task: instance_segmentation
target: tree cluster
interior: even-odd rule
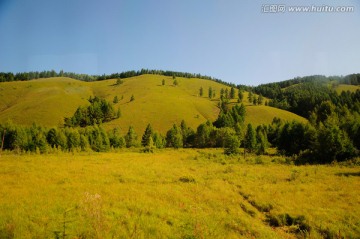
[[[334,161],[343,161],[354,157],[359,154],[356,138],[351,138],[346,131],[330,120],[315,127],[314,125],[301,123],[296,121],[290,122],[282,122],[281,120],[275,119],[271,125],[266,129],[268,130],[269,142],[274,146],[282,153],[288,156],[293,156],[296,163],[302,164],[307,163],[330,163]],[[355,134],[356,135],[360,135],[359,127],[357,128]]]
[[[108,151],[110,148],[110,144],[108,135],[104,129],[100,126],[90,126],[83,128],[54,128],[48,129],[34,124],[30,127],[17,126],[11,123],[7,123],[0,126],[1,133],[5,132],[3,129],[7,129],[4,138],[4,149],[26,152],[38,152],[40,153],[51,152],[51,150],[59,150],[64,151],[81,150],[85,151],[90,149],[94,151]]]
[[[100,124],[104,122],[108,122],[112,120],[120,117],[121,113],[119,107],[117,111],[115,111],[111,103],[105,100],[98,97],[93,97],[95,98],[90,97],[89,101],[90,105],[86,107],[82,106],[78,107],[73,116],[69,118],[64,118],[65,126],[70,127],[75,127],[77,126],[84,127],[92,125]]]

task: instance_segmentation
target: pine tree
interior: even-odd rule
[[[168,131],[166,137],[167,147],[180,148],[184,147],[183,146],[183,139],[182,135],[181,130],[175,123],[172,128]]]
[[[114,148],[120,148],[124,147],[126,143],[125,142],[124,138],[120,135],[120,130],[118,128],[114,128],[109,134],[109,136],[110,146]]]
[[[253,103],[253,93],[250,91],[248,94],[248,99],[249,103]]]
[[[208,97],[211,99],[213,96],[213,91],[212,87],[209,87],[208,93]]]
[[[203,95],[203,87],[200,87],[199,92],[200,97],[204,96]]]
[[[233,87],[231,87],[230,94],[230,98],[233,99],[235,98],[235,88]]]
[[[239,153],[240,141],[236,135],[230,134],[232,135],[227,135],[225,139],[225,146],[224,153],[228,155],[233,154],[237,154]]]
[[[118,96],[115,96],[113,100],[113,103],[116,104],[119,102]]]
[[[227,99],[229,99],[229,92],[227,87],[224,92],[224,97]]]
[[[191,128],[187,126],[184,120],[182,120],[180,126],[181,131],[183,139],[183,147],[190,147],[194,144],[195,132]]]
[[[220,94],[220,98],[221,100],[224,96],[225,90],[222,88],[221,87]]]
[[[268,141],[266,131],[263,126],[258,126],[256,130],[257,147],[257,154],[263,154],[265,153],[268,146]]]
[[[86,136],[81,134],[80,137],[80,147],[82,151],[86,151],[90,149],[90,147],[88,139]]]
[[[159,149],[164,148],[166,145],[166,141],[164,137],[160,134],[156,132],[153,135],[153,139],[155,147]]]
[[[137,147],[138,145],[137,139],[137,135],[133,127],[131,126],[130,126],[128,131],[126,135],[125,134],[126,147],[128,148],[133,147]]]
[[[120,106],[117,111],[116,118],[120,118],[121,117],[121,113]]]
[[[257,101],[258,105],[262,105],[263,103],[263,96],[260,94]]]
[[[109,150],[110,146],[110,142],[107,134],[105,130],[100,126],[95,126],[91,127],[87,127],[85,133],[88,136],[89,142],[91,149],[97,152],[104,152]]]
[[[214,146],[213,141],[214,139],[211,138],[211,136],[215,128],[212,123],[208,120],[207,122],[199,125],[196,132],[195,139],[195,143],[197,147],[202,148],[210,147]]]
[[[143,147],[149,146],[150,144],[150,140],[154,140],[152,139],[153,131],[153,130],[150,124],[148,124],[142,137],[142,141],[141,143]]]
[[[243,98],[243,92],[244,91],[240,90],[238,92],[238,101],[239,103],[242,102]]]
[[[154,142],[152,137],[150,137],[149,140],[148,145],[146,145],[143,151],[143,152],[152,153],[154,152],[154,148],[155,148]]]
[[[174,83],[173,81],[174,86],[180,85],[179,84],[179,83],[177,79],[175,77]]]
[[[247,129],[247,130],[244,141],[244,145],[245,149],[251,152],[255,149],[256,145],[256,134],[251,124],[248,124]]]
[[[257,105],[258,101],[256,96],[253,96],[253,104],[256,105]]]
[[[67,148],[70,150],[72,150],[80,146],[80,135],[77,130],[67,128],[65,133],[67,138],[67,144],[68,144]]]

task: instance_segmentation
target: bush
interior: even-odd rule
[[[311,228],[310,226],[303,215],[302,215],[295,217],[291,216],[287,213],[284,214],[274,215],[271,214],[267,215],[267,222],[268,222],[270,226],[275,227],[293,226],[297,227],[296,231],[297,233],[306,232],[310,232]]]
[[[258,155],[255,159],[255,164],[263,164],[264,163],[261,157],[259,156]]]
[[[195,183],[195,179],[190,176],[183,176],[179,178],[179,181],[185,183]]]
[[[236,135],[230,135],[226,138],[225,143],[225,148],[224,153],[227,155],[233,154],[237,154],[239,153],[240,141]]]

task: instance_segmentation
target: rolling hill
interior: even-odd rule
[[[48,78],[28,81],[6,82],[0,84],[0,123],[9,120],[17,124],[28,125],[35,123],[50,127],[62,125],[64,117],[71,117],[79,105],[89,105],[87,99],[91,96],[96,96],[104,98],[111,102],[116,95],[120,101],[113,107],[120,107],[122,114],[120,118],[104,124],[107,129],[119,127],[124,134],[131,124],[139,134],[143,132],[147,124],[151,123],[155,130],[164,133],[175,123],[179,124],[183,119],[191,127],[195,129],[200,124],[208,120],[214,121],[217,117],[219,110],[217,106],[221,88],[229,87],[210,80],[177,77],[178,86],[174,86],[172,77],[159,75],[141,75],[124,79],[124,84],[116,85],[116,79],[91,82],[85,82],[63,77]],[[254,106],[249,103],[244,103],[247,107],[247,121],[256,125],[264,123],[270,123],[275,116],[287,120],[307,121],[305,119],[289,112],[266,106]],[[216,96],[211,101],[207,96],[209,87],[214,88]],[[204,90],[204,96],[200,97],[198,92],[201,86]],[[243,102],[247,102],[247,93],[245,93]],[[132,94],[136,100],[130,102]],[[162,85],[162,80],[165,80],[165,85]]]

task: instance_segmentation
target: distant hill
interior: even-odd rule
[[[91,82],[86,82],[63,77],[57,77],[26,81],[6,82],[0,83],[0,123],[9,120],[18,124],[28,125],[35,123],[50,127],[62,125],[64,117],[70,117],[79,106],[84,106],[90,104],[87,100],[91,96],[98,96],[112,102],[116,95],[120,101],[114,105],[115,109],[120,106],[122,114],[120,118],[104,124],[106,128],[120,127],[122,132],[126,132],[130,124],[134,126],[138,134],[142,134],[147,124],[151,123],[155,130],[164,133],[175,123],[179,124],[183,119],[191,127],[195,129],[200,124],[208,120],[214,121],[218,117],[219,110],[217,106],[221,89],[230,87],[217,82],[204,79],[176,77],[178,85],[173,86],[173,77],[160,75],[146,74],[124,79],[122,84],[116,86],[116,79]],[[249,103],[245,103],[247,107],[247,116],[246,121],[255,124],[270,123],[275,116],[287,120],[307,121],[305,119],[290,112],[266,106],[253,106]],[[215,98],[210,100],[207,96],[209,87],[215,90]],[[204,95],[200,98],[199,93],[200,86],[204,89]],[[243,102],[247,102],[247,91],[245,93]],[[132,94],[136,100],[130,102]],[[165,79],[165,85],[161,84]]]
[[[269,98],[269,105],[278,108],[283,109],[304,117],[309,118],[312,113],[317,110],[320,105],[325,101],[329,101],[337,107],[345,107],[352,112],[359,112],[360,106],[360,74],[353,74],[346,76],[332,76],[328,77],[319,75],[299,77],[286,81],[264,84],[251,88],[254,92]]]

